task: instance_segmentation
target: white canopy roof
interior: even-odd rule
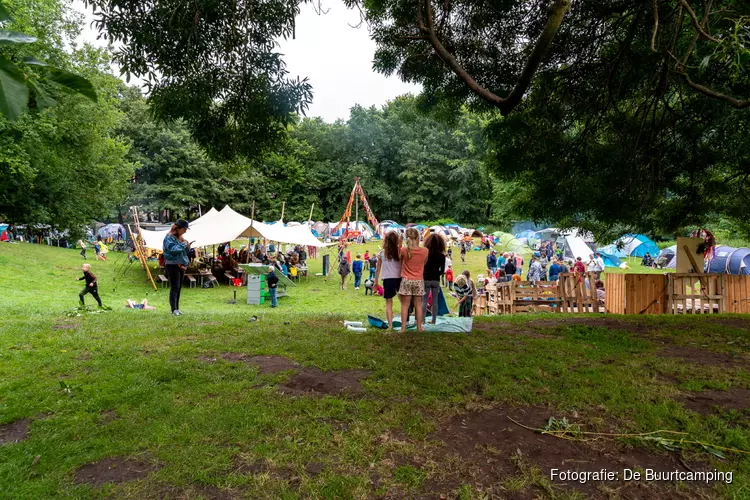
[[[200,218],[190,224],[190,228],[185,235],[185,239],[189,241],[195,241],[194,247],[203,247],[223,243],[241,238],[257,237],[281,243],[319,247],[327,246],[315,237],[306,225],[286,227],[279,223],[271,225],[252,220],[236,212],[227,205],[220,212],[213,209]],[[163,239],[169,231],[150,231],[141,229],[141,235],[147,248],[162,250]]]

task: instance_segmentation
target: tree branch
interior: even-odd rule
[[[654,24],[651,41],[651,48],[652,52],[657,52],[656,45],[656,41],[658,33],[659,27],[659,13],[658,9],[657,0],[652,0],[653,18],[654,16]]]
[[[716,43],[721,43],[721,40],[717,39],[709,34],[703,29],[702,24],[698,19],[696,14],[687,1],[688,0],[679,0],[681,5],[686,9],[691,18],[693,25],[700,35],[709,40]]]
[[[461,65],[453,55],[447,50],[438,37],[435,28],[434,17],[430,0],[420,0],[417,9],[417,21],[420,31],[426,34],[436,53],[445,63],[469,88],[473,92],[487,102],[499,108],[502,115],[507,115],[520,103],[542,61],[548,52],[566,14],[570,8],[570,0],[553,0],[549,8],[549,16],[544,29],[537,40],[522,72],[514,88],[506,98],[502,98],[480,85]]]
[[[689,86],[698,92],[709,97],[724,101],[733,107],[738,109],[742,109],[750,107],[750,100],[745,100],[741,101],[728,95],[713,90],[703,85],[693,82],[686,73],[681,73],[681,75]]]
[[[546,26],[538,39],[522,73],[515,87],[506,100],[506,110],[500,109],[503,115],[507,114],[519,104],[530,84],[533,77],[547,53],[559,29],[566,14],[570,8],[570,0],[555,0],[549,8],[549,15]]]

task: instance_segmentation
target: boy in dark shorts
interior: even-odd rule
[[[98,288],[97,279],[91,272],[91,268],[90,264],[82,264],[83,277],[78,278],[78,281],[85,280],[86,285],[84,289],[79,293],[80,305],[85,306],[84,296],[89,293],[94,297],[100,307],[102,307],[102,302],[98,293]]]

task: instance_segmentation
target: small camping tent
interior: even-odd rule
[[[573,234],[568,234],[562,238],[563,252],[564,259],[576,259],[580,257],[584,262],[588,262],[592,253],[594,253],[581,236],[577,236]],[[558,244],[560,244],[561,240],[558,240]]]
[[[127,233],[126,229],[120,224],[115,223],[111,224],[108,224],[102,227],[97,231],[97,235],[104,239],[111,238],[116,239],[124,239]]]
[[[623,258],[627,257],[627,255],[622,248],[618,248],[617,244],[611,244],[597,249],[599,252],[614,256],[618,258]]]
[[[665,259],[663,267],[670,269],[674,269],[676,266],[676,259],[677,247],[678,246],[674,245],[661,250],[657,260],[664,258]]]
[[[523,251],[528,250],[528,246],[524,244],[514,236],[508,233],[497,232],[492,234],[497,237],[499,241],[495,244],[498,251],[505,252],[514,252],[519,253]]]
[[[740,275],[750,275],[750,248],[736,248],[724,246],[720,246],[715,249],[713,258],[707,263],[708,272],[715,273],[722,273]]]
[[[616,240],[614,245],[621,249],[627,257],[644,257],[647,252],[652,256],[655,256],[659,254],[659,248],[651,239],[644,235],[640,234],[627,234]]]

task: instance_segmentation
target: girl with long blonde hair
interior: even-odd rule
[[[417,332],[423,331],[422,298],[425,294],[424,281],[424,269],[428,254],[428,249],[419,247],[420,237],[417,228],[411,227],[406,230],[406,247],[400,249],[401,271],[401,282],[399,290],[399,294],[401,305],[401,332],[405,334],[407,324],[410,305],[414,303]]]

